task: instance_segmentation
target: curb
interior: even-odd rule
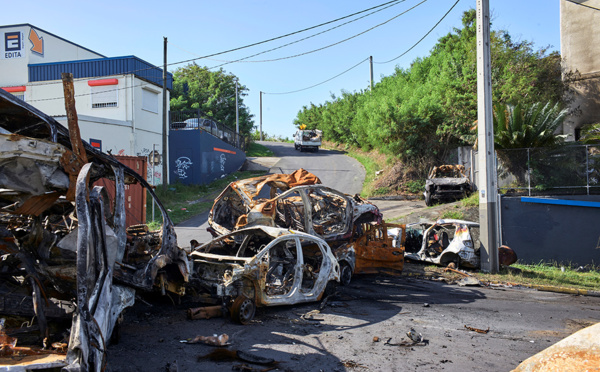
[[[566,287],[559,287],[547,285],[525,284],[520,284],[514,283],[513,287],[517,287],[517,286],[534,289],[540,291],[559,293],[577,295],[583,296],[600,297],[600,291],[589,290]],[[409,277],[419,277],[425,279],[430,279],[435,275],[428,275],[420,273],[403,273],[402,276]],[[507,283],[495,282],[485,282],[492,284],[505,284]]]

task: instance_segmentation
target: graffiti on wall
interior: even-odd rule
[[[220,157],[220,168],[222,172],[225,172],[225,164],[227,159],[225,154],[221,154]]]
[[[176,170],[175,172],[179,178],[183,179],[187,178],[187,174],[186,172],[189,167],[193,164],[190,158],[186,157],[179,157],[175,162]]]

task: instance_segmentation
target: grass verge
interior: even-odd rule
[[[501,268],[498,274],[492,274],[474,271],[468,271],[470,275],[475,277],[482,282],[498,283],[527,286],[547,286],[561,288],[570,288],[584,290],[600,291],[600,271],[598,267],[586,268],[581,272],[579,268],[546,263],[542,263],[531,265],[517,264],[511,265],[511,268]],[[445,271],[443,267],[427,265],[422,268],[421,274],[428,275],[442,276],[451,281],[460,279],[464,277],[457,273],[450,271]]]
[[[270,157],[274,156],[274,154],[271,150],[264,146],[260,144],[253,142],[251,142],[246,152],[246,156],[249,157]]]
[[[237,180],[255,177],[265,174],[263,171],[239,171],[206,185],[186,185],[179,183],[169,185],[168,190],[163,190],[161,186],[156,187],[156,193],[159,199],[167,211],[174,224],[177,224],[208,210],[212,207],[214,200],[223,189],[230,183]],[[155,220],[152,224],[152,200],[148,196],[147,207],[147,219],[149,226],[153,229],[160,226],[161,220],[160,211],[155,206]]]

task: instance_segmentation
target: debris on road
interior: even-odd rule
[[[215,334],[212,336],[200,336],[202,335],[197,336],[192,339],[184,340],[180,341],[181,343],[194,344],[201,343],[213,346],[226,346],[230,345],[229,340],[229,336],[226,334],[217,335]]]
[[[187,310],[187,314],[188,318],[193,320],[204,319],[210,319],[215,317],[219,317],[223,316],[222,306],[218,305],[213,306],[207,306],[195,308],[191,308]]]
[[[199,360],[204,359],[208,359],[214,361],[231,361],[233,360],[242,361],[254,364],[265,365],[275,365],[279,363],[273,359],[260,356],[254,354],[239,350],[231,350],[223,348],[219,348],[203,356],[198,357]]]
[[[485,330],[472,327],[465,325],[464,326],[467,330],[483,334],[487,334],[488,333],[490,329],[489,328]]]

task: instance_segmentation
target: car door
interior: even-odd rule
[[[404,263],[404,245],[406,229],[405,225],[384,223],[380,224],[365,223],[357,227],[363,230],[361,236],[355,241],[354,245],[356,256],[356,261],[354,273],[376,273],[385,272],[393,274],[398,274],[402,272]],[[393,239],[387,233],[388,228],[397,228],[401,237],[400,244],[393,244]]]

